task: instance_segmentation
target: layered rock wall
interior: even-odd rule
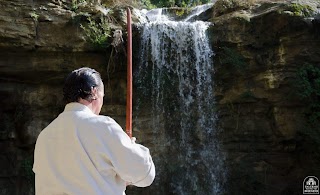
[[[317,155],[307,145],[311,143],[304,135],[308,128],[306,116],[306,104],[298,96],[297,76],[300,69],[310,64],[320,67],[320,50],[319,21],[315,18],[308,18],[301,16],[295,16],[286,9],[286,4],[266,3],[256,9],[236,11],[231,12],[213,18],[214,25],[212,32],[213,45],[216,51],[215,62],[216,88],[219,110],[219,124],[222,130],[221,137],[227,157],[228,177],[228,190],[230,194],[293,194],[300,193],[303,180],[308,175],[319,175]]]
[[[105,105],[102,112],[115,118],[120,124],[124,126],[125,114],[125,97],[126,83],[125,58],[110,47],[106,49],[98,49],[83,39],[84,33],[80,25],[81,20],[71,8],[71,4],[64,1],[39,1],[16,0],[12,1],[0,1],[1,11],[0,18],[0,95],[2,104],[0,108],[0,194],[34,194],[34,176],[32,172],[34,143],[41,130],[51,122],[64,108],[62,89],[64,78],[72,70],[85,66],[93,67],[100,72],[105,83]],[[92,15],[101,15],[93,12]]]
[[[214,58],[215,73],[214,78],[217,103],[218,125],[221,129],[222,149],[226,156],[226,194],[300,194],[303,179],[310,174],[320,176],[318,166],[319,162],[314,143],[305,133],[308,125],[305,113],[307,105],[296,95],[296,82],[298,70],[308,64],[320,67],[320,28],[318,19],[297,15],[291,10],[284,8],[284,4],[267,3],[260,6],[233,8],[217,12],[213,9],[212,27],[208,32],[212,42],[212,46],[216,54]],[[76,13],[72,4],[62,0],[43,1],[15,0],[13,1],[1,1],[0,26],[0,95],[2,102],[0,109],[0,194],[33,194],[33,175],[31,171],[34,143],[40,131],[62,111],[64,106],[61,90],[64,78],[71,70],[84,66],[89,66],[101,72],[106,88],[105,105],[101,113],[114,117],[124,128],[125,112],[125,95],[126,81],[124,48],[119,48],[118,53],[110,47],[106,49],[97,49],[83,39],[84,33],[79,24],[85,20],[86,15]],[[169,151],[170,145],[158,145],[151,142],[161,136],[175,134],[169,129],[163,130],[163,134],[159,135],[133,129],[138,138],[148,144],[153,154],[157,154],[157,150]],[[137,194],[169,191],[169,186],[161,186],[156,183],[153,187],[144,190],[136,189],[127,192]],[[146,116],[142,113],[143,118],[135,121],[143,126],[152,126],[150,116]],[[123,25],[123,9],[116,12],[120,27]],[[101,15],[89,7],[84,11],[92,15]],[[163,178],[173,177],[165,172]],[[208,15],[198,17],[208,18]]]

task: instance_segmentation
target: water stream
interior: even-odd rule
[[[139,54],[139,63],[135,72],[134,72],[136,91],[139,94],[135,101],[137,118],[149,118],[149,128],[151,129],[152,143],[155,147],[154,160],[157,167],[157,176],[154,186],[163,189],[153,194],[178,194],[182,195],[189,194],[222,194],[225,175],[223,163],[224,159],[217,137],[214,91],[213,66],[214,54],[212,50],[206,33],[211,23],[200,21],[187,22],[194,15],[206,10],[211,6],[203,6],[181,21],[177,22],[162,14],[162,9],[151,10],[145,14],[149,21],[140,25],[141,35]],[[140,128],[146,128],[146,123],[140,123]]]

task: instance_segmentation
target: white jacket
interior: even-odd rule
[[[37,140],[35,149],[33,170],[35,174],[36,195],[125,195],[126,182],[139,187],[145,187],[151,185],[155,176],[155,168],[148,148],[133,142],[116,122],[111,118],[106,116],[96,115],[87,107],[79,103],[71,103],[66,105],[65,110],[41,132]]]

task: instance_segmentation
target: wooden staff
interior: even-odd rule
[[[127,42],[127,89],[126,116],[126,132],[129,136],[131,139],[132,135],[132,37],[131,18],[131,12],[129,8],[127,8],[127,31],[128,35]]]

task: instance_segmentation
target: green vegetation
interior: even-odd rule
[[[297,73],[297,94],[301,99],[305,106],[305,111],[306,109],[305,115],[307,119],[307,123],[305,127],[301,129],[299,133],[306,138],[307,145],[312,145],[309,152],[313,155],[318,159],[320,158],[320,129],[319,125],[320,119],[320,67],[313,65],[309,64],[305,64]]]
[[[81,11],[80,6],[83,7],[90,4],[87,3],[93,3],[93,1],[91,0],[72,0],[70,9],[73,11],[72,18],[72,24],[76,24],[83,23],[79,25],[84,31],[85,37],[84,35],[85,40],[89,42],[98,48],[105,48],[108,46],[107,41],[110,36],[111,32],[111,23],[109,23],[109,16],[103,17],[102,16],[98,18],[90,13],[85,12]]]
[[[148,9],[158,8],[163,7],[190,7],[194,6],[209,3],[213,1],[209,0],[141,0],[137,1],[123,0],[119,0],[115,1],[109,0],[111,1],[105,1],[104,4],[105,6],[110,7],[118,5],[127,5],[135,7],[140,7],[138,6],[144,7]]]
[[[320,120],[320,68],[316,66],[308,64],[307,64],[301,68],[298,72],[297,79],[298,77],[298,94],[301,99],[306,103],[307,109],[307,115],[308,119],[311,124],[317,124]]]
[[[32,12],[29,13],[29,14],[32,19],[36,22],[38,21],[39,15],[34,11]]]
[[[149,1],[151,0],[140,0],[141,4],[143,5],[148,9],[153,9],[157,7]]]
[[[71,5],[71,9],[72,11],[76,11],[79,7],[80,5],[86,3],[86,0],[72,0]]]
[[[85,39],[90,42],[95,46],[99,48],[105,48],[108,46],[107,41],[110,36],[111,32],[110,24],[105,20],[103,18],[98,22],[97,22],[89,17],[88,19],[89,23],[86,25],[82,25],[81,23],[80,27],[84,30],[85,34]]]
[[[117,22],[108,12],[108,16],[104,16],[97,19],[94,15],[84,12],[84,9],[78,9],[81,7],[90,6],[95,3],[91,0],[72,0],[69,9],[73,11],[72,18],[72,23],[75,24],[81,23],[80,26],[84,31],[85,37],[84,35],[85,40],[91,43],[98,48],[106,48],[109,46],[108,41],[111,36],[111,26],[118,26]],[[149,9],[157,7],[182,6],[184,7],[197,5],[210,2],[210,0],[163,0],[159,1],[151,0],[141,0],[137,1],[123,0],[119,0],[115,1],[109,0],[111,1],[104,1],[102,6],[110,8],[120,6],[146,7]],[[178,9],[175,13],[179,16],[184,14],[185,10]],[[34,18],[38,17],[35,13],[30,16]],[[85,19],[89,23],[84,23]]]
[[[182,9],[177,9],[175,12],[176,16],[183,16],[184,15],[186,10]]]
[[[291,5],[290,3],[287,9],[289,11],[293,13],[293,15],[297,16],[308,17],[309,17],[315,14],[316,10],[314,8],[307,4],[303,4],[293,3]]]
[[[155,6],[158,7],[176,7],[174,6],[183,7],[189,7],[203,4],[211,2],[210,0],[150,0],[150,3]]]

